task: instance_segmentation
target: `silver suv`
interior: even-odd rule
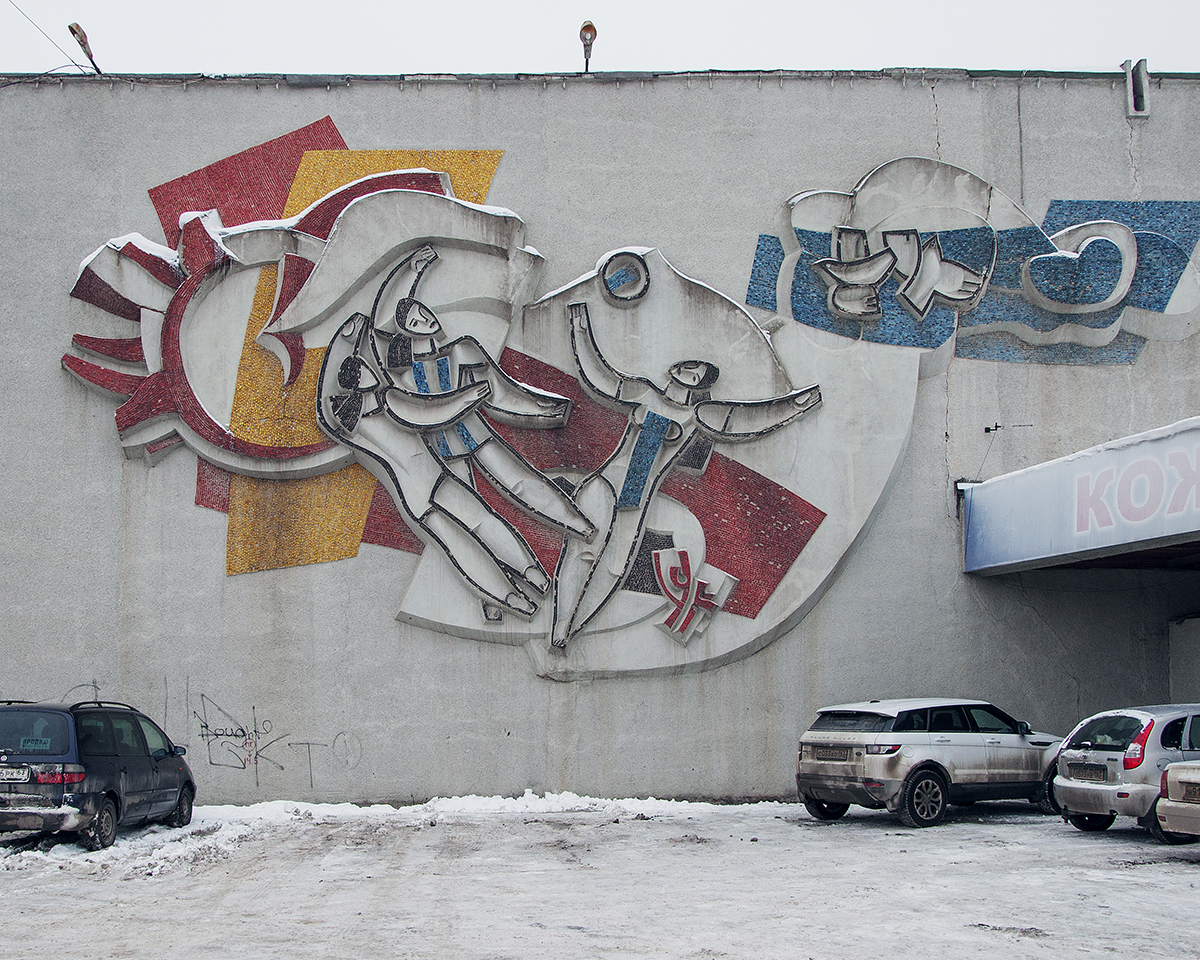
[[[812,725],[800,740],[796,774],[797,792],[809,812],[820,820],[836,820],[846,813],[850,804],[891,811],[909,826],[932,827],[943,820],[948,804],[993,799],[1028,799],[1046,812],[1057,812],[1053,790],[1054,761],[1061,738],[1032,731],[1028,724],[983,701],[948,699],[895,699],[823,707]]]
[[[1164,831],[1156,812],[1162,772],[1172,762],[1200,759],[1200,703],[1133,707],[1103,712],[1081,722],[1069,735],[1060,753],[1055,788],[1064,819],[1082,831],[1102,831],[1111,826],[1117,815],[1132,816],[1156,838],[1167,843],[1195,842],[1196,837]]]

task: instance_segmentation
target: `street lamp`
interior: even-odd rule
[[[597,29],[590,20],[583,23],[579,35],[584,47],[585,63],[584,74],[588,73],[592,45],[596,38],[597,34]]]

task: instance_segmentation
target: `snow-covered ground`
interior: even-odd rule
[[[114,847],[93,854],[70,842],[17,843],[11,835],[0,848],[0,958],[64,955],[89,958],[515,958],[720,958],[1084,957],[1113,954],[1143,958],[1200,956],[1195,916],[1200,903],[1200,846],[1161,846],[1126,818],[1103,834],[1084,834],[1023,804],[986,804],[954,809],[944,826],[907,830],[894,817],[857,808],[836,824],[814,821],[798,804],[766,803],[729,806],[649,800],[597,800],[565,794],[542,797],[455,798],[404,808],[272,802],[245,807],[200,806],[188,828],[151,827],[120,833]]]

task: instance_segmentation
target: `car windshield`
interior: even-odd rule
[[[45,711],[15,709],[11,710],[0,710],[0,753],[12,756],[60,756],[66,754],[69,748],[69,729],[67,719],[63,714]]]
[[[1126,715],[1113,715],[1093,718],[1085,723],[1071,738],[1067,745],[1068,749],[1086,748],[1099,750],[1124,751],[1145,726],[1145,722],[1137,717]]]
[[[810,728],[813,731],[872,732],[882,732],[890,730],[895,718],[870,712],[852,711],[830,711],[820,713]]]

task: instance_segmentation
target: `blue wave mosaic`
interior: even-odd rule
[[[1045,334],[1066,324],[1103,329],[1115,323],[1126,305],[1164,313],[1200,236],[1200,201],[1061,201],[1051,203],[1041,230],[1033,226],[996,232],[986,227],[937,233],[943,257],[991,280],[979,304],[957,316],[957,326],[973,335],[958,337],[955,355],[965,358],[1009,362],[1082,365],[1135,363],[1145,344],[1144,338],[1121,330],[1103,347],[1074,343],[1030,344],[1008,331],[981,332],[981,328],[997,324],[1017,324]],[[813,261],[830,258],[833,245],[830,233],[795,230],[800,250],[791,274],[789,306],[795,321],[853,339],[929,348],[942,344],[955,330],[955,311],[937,302],[922,320],[913,316],[895,297],[902,279],[890,274],[878,288],[882,319],[861,320],[835,316],[828,309],[829,288],[813,269]],[[1028,262],[1031,283],[1049,300],[1070,304],[1100,304],[1115,290],[1123,265],[1118,247],[1107,239],[1095,238],[1075,257],[1059,256],[1048,235],[1093,220],[1110,220],[1129,225],[1136,239],[1138,259],[1130,290],[1118,305],[1099,311],[1076,314],[1054,313],[1032,305],[1021,293],[1023,266]],[[748,304],[777,312],[780,275],[787,257],[780,237],[765,233],[759,237],[746,298]]]

